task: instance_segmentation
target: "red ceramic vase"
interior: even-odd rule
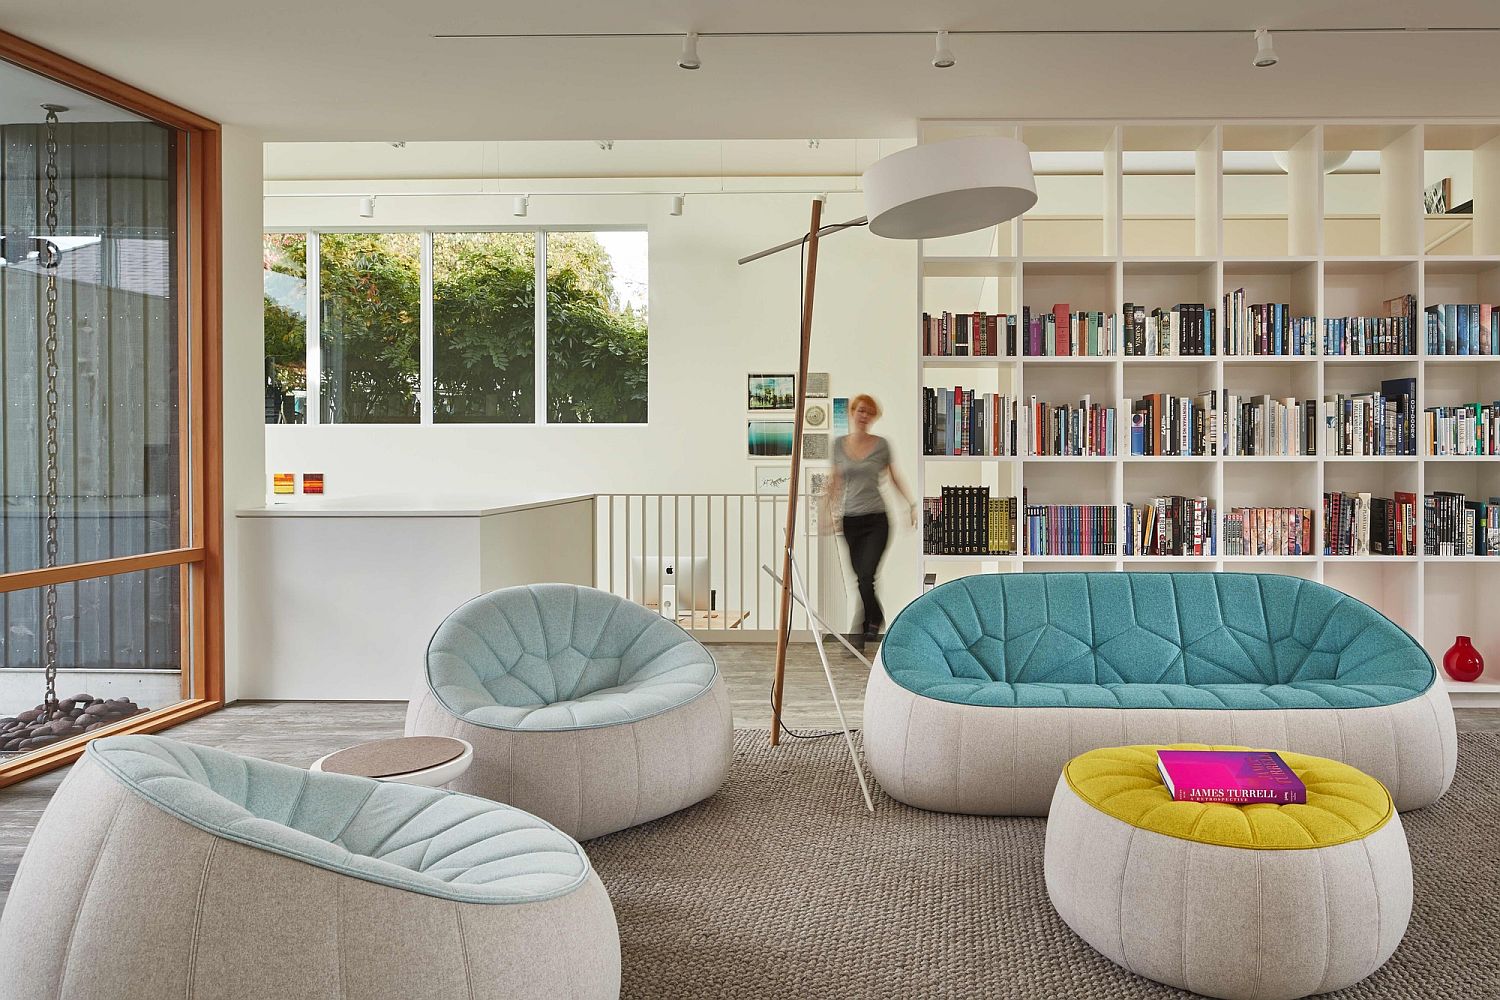
[[[1444,668],[1451,678],[1464,682],[1474,681],[1482,674],[1484,666],[1483,657],[1473,646],[1469,636],[1458,636],[1452,647],[1445,653],[1443,661]]]

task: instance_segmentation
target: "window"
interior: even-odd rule
[[[439,233],[432,236],[434,340],[433,361],[434,422],[530,423],[535,419],[536,249],[535,233]]]
[[[622,232],[553,232],[546,235],[547,312],[546,317],[547,371],[547,421],[554,423],[644,423],[647,415],[647,234],[640,231]]]
[[[644,230],[270,234],[265,235],[265,322],[268,423],[465,423],[524,424],[643,423],[647,420],[648,236]],[[543,258],[544,307],[538,307],[537,259]],[[319,307],[309,316],[308,301]]]
[[[218,302],[217,229],[217,126],[95,74],[79,80],[73,68],[0,33],[0,93],[28,93],[28,103],[0,126],[0,346],[0,458],[4,487],[0,511],[0,786],[67,762],[102,728],[157,729],[216,707],[222,696],[219,553],[222,500],[207,466],[220,462],[219,318],[205,307]],[[43,121],[41,102],[57,116]]]
[[[266,405],[265,418],[267,423],[305,423],[307,398],[307,238],[305,234],[274,233],[263,236],[263,270],[264,326],[266,362]]]
[[[418,421],[421,261],[421,236],[411,233],[349,233],[318,236],[320,325],[320,423],[414,423]]]

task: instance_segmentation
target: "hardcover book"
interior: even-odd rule
[[[1263,803],[1276,804],[1306,804],[1306,786],[1274,751],[1158,750],[1158,767],[1166,787],[1174,801],[1210,802],[1243,805]]]

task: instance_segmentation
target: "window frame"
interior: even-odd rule
[[[546,246],[548,233],[637,232],[647,234],[648,299],[650,282],[650,229],[646,223],[633,224],[493,226],[264,226],[263,234],[298,234],[306,236],[307,284],[306,364],[307,370],[307,420],[302,424],[268,425],[294,427],[486,427],[527,428],[555,427],[584,428],[642,428],[650,424],[650,373],[652,365],[652,338],[647,334],[647,395],[646,418],[638,422],[552,422],[547,419],[547,385]],[[434,236],[467,233],[531,233],[535,239],[535,285],[533,418],[526,422],[465,421],[448,423],[435,421],[434,378],[435,334],[433,260]],[[420,252],[418,421],[414,422],[325,423],[321,419],[322,360],[321,355],[321,235],[350,233],[413,233],[421,236]]]
[[[92,739],[127,733],[154,732],[219,709],[224,705],[222,285],[223,219],[220,124],[11,34],[0,30],[0,60],[115,105],[176,132],[175,200],[179,219],[176,250],[179,421],[181,532],[178,547],[149,553],[0,574],[0,593],[176,566],[181,568],[181,701],[26,754],[0,766],[0,788],[74,762]]]

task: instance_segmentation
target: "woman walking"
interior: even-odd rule
[[[886,477],[906,504],[908,520],[914,527],[917,522],[917,506],[894,467],[889,443],[869,430],[881,411],[872,396],[863,393],[850,399],[850,433],[835,440],[833,448],[833,471],[825,498],[823,516],[825,527],[833,523],[835,512],[842,511],[842,530],[858,585],[862,608],[856,620],[856,643],[878,640],[885,619],[876,592],[877,571],[890,537],[889,522],[881,486]]]

